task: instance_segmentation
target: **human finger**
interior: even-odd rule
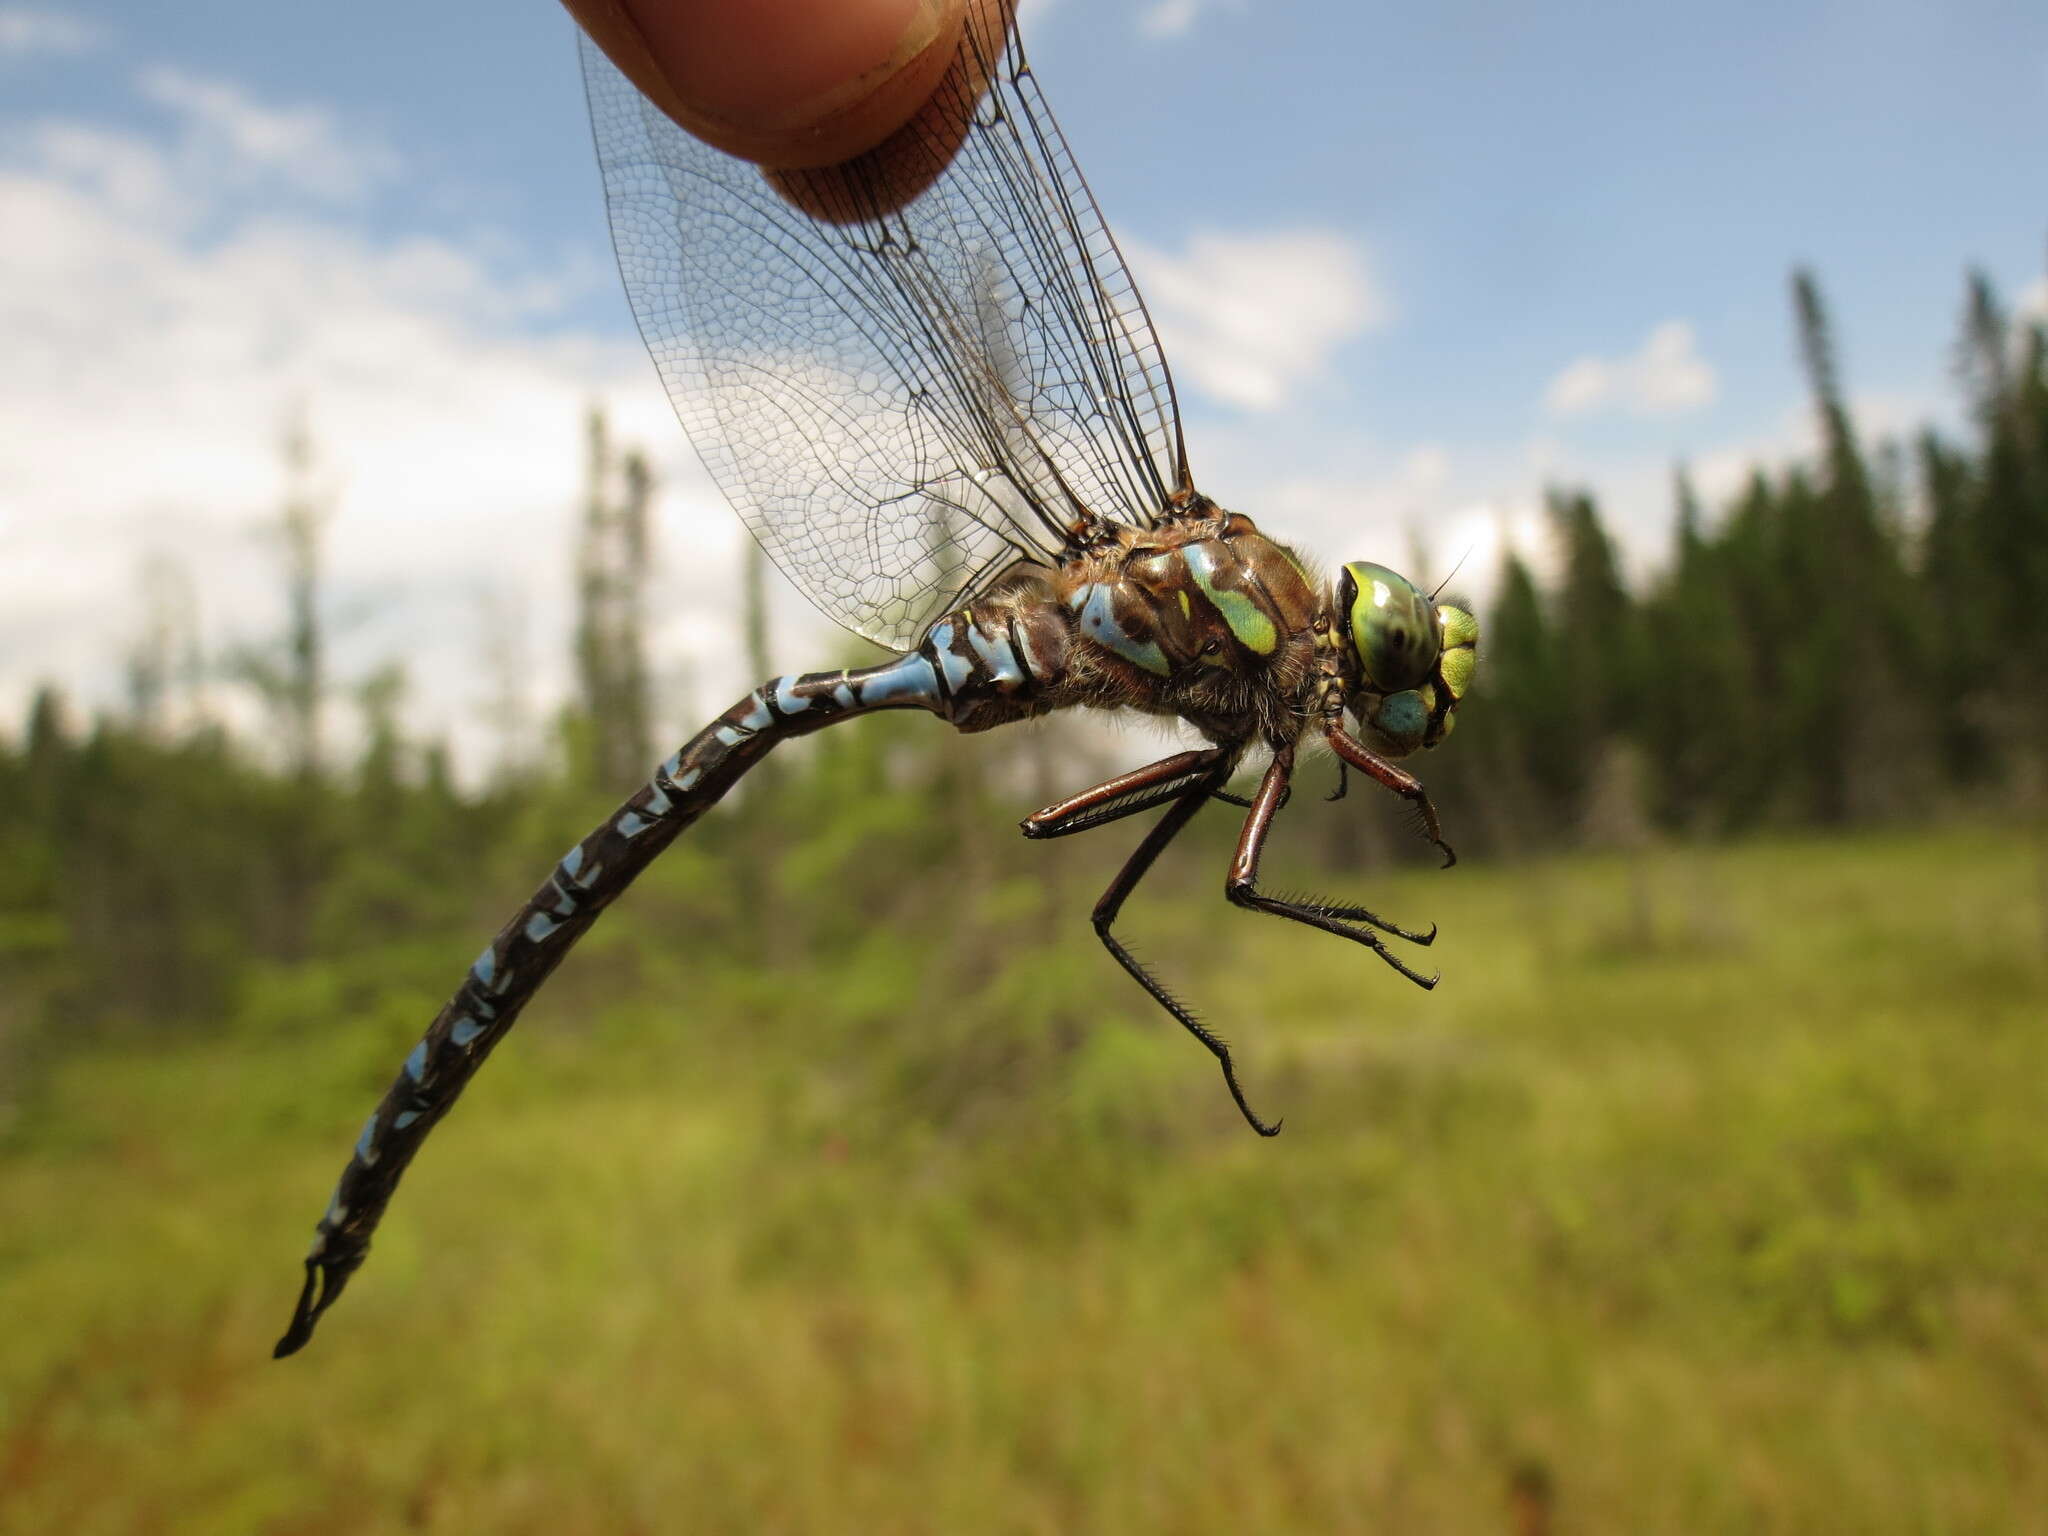
[[[593,39],[653,102],[685,129],[720,149],[767,166],[787,169],[838,164],[876,145],[915,114],[943,77],[959,42],[965,0],[562,0]]]

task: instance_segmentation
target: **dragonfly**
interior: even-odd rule
[[[1142,298],[1042,95],[1005,0],[972,13],[943,82],[909,125],[856,160],[819,170],[765,172],[687,136],[585,38],[582,62],[615,249],[634,313],[677,414],[714,479],[778,567],[829,617],[897,654],[876,666],[777,677],[761,684],[683,746],[603,824],[569,851],[472,966],[366,1122],[306,1256],[303,1287],[277,1356],[299,1351],[365,1258],[375,1229],[414,1155],[567,951],[652,860],[780,743],[874,711],[919,709],[972,733],[1071,709],[1141,712],[1183,721],[1202,742],[1044,807],[1020,824],[1027,838],[1061,838],[1161,810],[1093,909],[1093,929],[1117,964],[1216,1059],[1237,1110],[1260,1135],[1278,1133],[1246,1100],[1227,1042],[1129,951],[1114,930],[1127,900],[1167,847],[1212,800],[1246,812],[1223,890],[1235,906],[1295,921],[1359,945],[1422,988],[1436,984],[1394,948],[1435,939],[1353,903],[1278,895],[1260,884],[1261,853],[1305,754],[1327,750],[1348,767],[1404,799],[1448,866],[1454,859],[1424,785],[1397,762],[1448,737],[1477,665],[1477,621],[1380,563],[1353,561],[1323,580],[1305,558],[1199,492],[1190,475],[1174,385]],[[1248,798],[1227,788],[1239,765],[1265,761]]]

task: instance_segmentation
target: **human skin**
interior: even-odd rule
[[[832,166],[872,147],[909,120],[936,87],[953,57],[968,4],[990,5],[993,0],[562,0],[566,7],[628,77],[681,127],[719,148],[771,168]]]

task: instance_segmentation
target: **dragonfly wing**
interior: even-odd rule
[[[1150,525],[1187,478],[1172,383],[1141,300],[1010,31],[998,39],[970,24],[950,73],[917,120],[861,159],[827,171],[767,173],[692,139],[652,105],[586,37],[582,58],[614,241],[632,308],[678,415],[711,473],[777,565],[831,618],[895,649],[910,645],[932,619],[1021,560],[1056,561],[1095,518]]]

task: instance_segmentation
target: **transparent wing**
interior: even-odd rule
[[[693,140],[652,105],[587,38],[581,53],[615,245],[631,303],[677,413],[710,471],[773,560],[823,611],[850,629],[895,649],[909,646],[934,617],[1021,560],[1054,561],[1101,518],[1150,525],[1187,478],[1172,383],[1141,300],[1010,31],[1002,40],[969,27],[947,79],[917,119],[867,156],[828,171],[767,173]]]

